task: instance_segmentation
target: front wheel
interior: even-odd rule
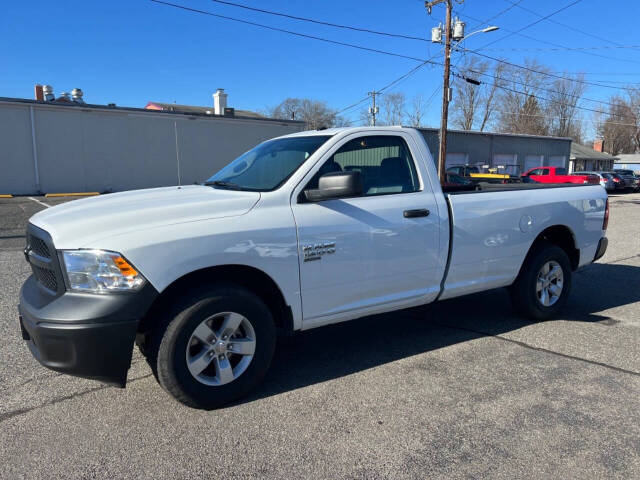
[[[198,289],[180,300],[177,312],[169,319],[165,330],[156,332],[152,357],[159,382],[163,388],[179,401],[189,406],[207,409],[220,407],[242,397],[261,382],[269,367],[276,343],[276,330],[271,313],[259,297],[242,287],[221,287],[211,286]]]
[[[571,286],[572,272],[569,259],[564,250],[552,244],[545,242],[539,242],[529,253],[515,282],[510,288],[511,296],[514,307],[524,316],[534,320],[545,320],[556,316],[566,304]]]

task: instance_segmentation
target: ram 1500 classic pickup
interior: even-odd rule
[[[211,409],[241,397],[260,382],[270,365],[278,332],[297,331],[501,287],[509,287],[515,308],[530,319],[546,319],[556,315],[566,302],[574,270],[605,254],[608,207],[606,191],[599,186],[558,186],[527,184],[485,186],[486,190],[443,193],[433,160],[422,136],[416,129],[395,127],[363,127],[304,132],[265,141],[224,167],[203,184],[122,192],[70,202],[39,212],[29,220],[25,253],[33,273],[21,288],[19,306],[21,331],[33,355],[45,366],[58,371],[124,386],[135,342],[141,347],[163,388],[184,404]]]

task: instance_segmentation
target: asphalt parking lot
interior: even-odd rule
[[[575,274],[572,294],[562,319],[532,324],[515,317],[505,290],[498,290],[440,303],[431,307],[368,318],[303,333],[280,344],[264,385],[242,403],[215,411],[197,411],[176,403],[158,386],[141,354],[136,350],[125,390],[51,372],[34,361],[20,335],[16,309],[19,287],[31,272],[22,255],[26,219],[46,206],[70,199],[22,198],[0,199],[0,476],[4,478],[139,478],[143,477],[288,478],[640,478],[640,194],[612,195],[608,250],[603,259]]]

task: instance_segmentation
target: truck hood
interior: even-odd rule
[[[93,241],[107,237],[140,230],[147,230],[158,226],[242,215],[248,212],[260,200],[260,193],[217,189],[207,186],[192,185],[180,187],[168,187],[122,192],[73,201],[43,210],[31,217],[30,223],[47,231],[52,237],[56,248],[91,248]]]

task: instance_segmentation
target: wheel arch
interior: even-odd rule
[[[575,236],[572,230],[568,227],[564,225],[554,225],[544,229],[534,240],[527,253],[527,257],[541,242],[546,242],[554,245],[565,251],[570,261],[571,266],[574,271],[578,268],[580,260],[580,251],[577,247]]]
[[[160,293],[146,314],[140,322],[138,328],[138,333],[143,335],[153,330],[157,323],[157,316],[169,307],[171,300],[195,283],[208,283],[231,284],[243,287],[257,295],[267,306],[272,313],[276,326],[280,333],[288,335],[294,331],[293,313],[277,283],[267,274],[258,268],[237,264],[230,264],[203,268],[190,272],[175,280]]]

